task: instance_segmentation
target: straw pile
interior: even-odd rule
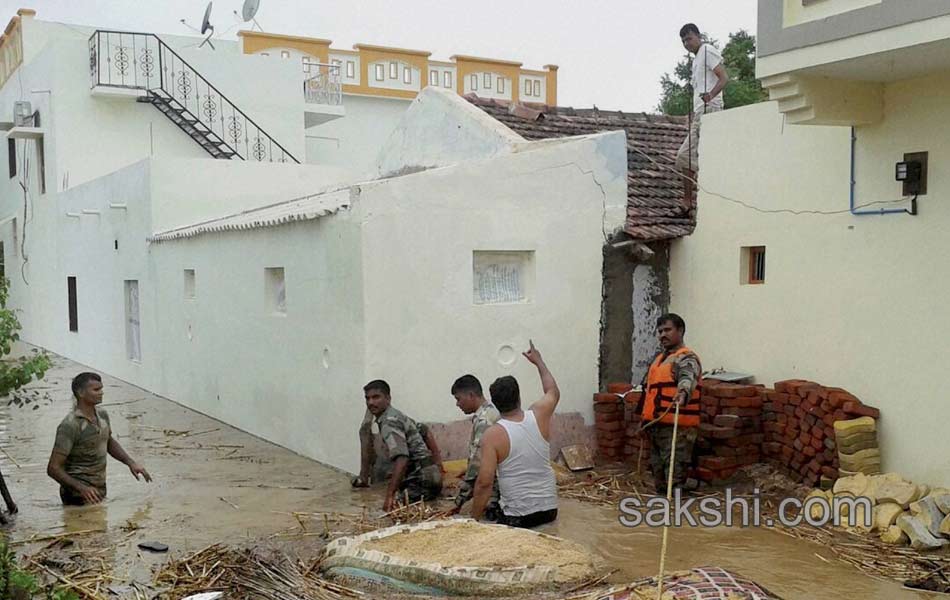
[[[362,543],[365,550],[376,550],[389,555],[424,563],[437,563],[445,567],[519,567],[552,566],[557,567],[555,583],[580,580],[591,575],[594,568],[590,553],[578,544],[549,536],[543,536],[519,529],[485,525],[472,522],[463,522],[434,529],[404,532]]]
[[[318,573],[315,564],[306,566],[280,553],[272,552],[265,556],[261,551],[247,549],[243,550],[230,549],[222,545],[212,545],[181,560],[169,563],[162,567],[155,577],[155,585],[170,590],[158,596],[161,600],[177,600],[200,592],[225,591],[229,600],[333,600],[362,597],[363,593],[323,579]]]

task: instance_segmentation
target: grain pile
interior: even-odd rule
[[[580,545],[549,536],[538,535],[528,531],[500,526],[491,526],[468,522],[463,522],[455,525],[396,534],[364,543],[363,548],[422,563],[436,563],[449,567],[496,567],[551,566],[557,567],[554,583],[560,583],[580,580],[593,574],[594,567],[589,553]]]

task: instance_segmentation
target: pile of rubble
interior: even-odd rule
[[[843,525],[854,523],[853,528],[859,532],[877,534],[883,542],[896,545],[909,545],[916,550],[937,550],[950,544],[950,489],[936,488],[907,481],[897,474],[867,475],[861,473],[838,479],[831,490],[814,490],[807,498],[822,498],[828,502],[806,502],[811,518],[817,520],[824,518],[824,511],[828,508],[838,511],[839,523]],[[870,516],[865,512],[867,503],[872,507]],[[869,503],[854,502],[865,498]]]

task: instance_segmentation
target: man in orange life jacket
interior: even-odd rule
[[[684,320],[678,315],[671,313],[658,318],[656,333],[663,350],[655,359],[647,373],[641,413],[644,424],[654,422],[645,430],[651,441],[650,463],[657,494],[666,496],[669,470],[673,469],[673,488],[678,487],[685,490],[695,488],[696,484],[694,480],[687,481],[687,471],[690,463],[700,421],[700,392],[702,368],[698,356],[683,344],[686,326]],[[670,466],[670,456],[673,443],[673,425],[676,420],[674,402],[679,404],[678,428],[674,464]]]

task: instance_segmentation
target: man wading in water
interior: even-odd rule
[[[96,504],[106,499],[106,480],[107,454],[126,465],[136,480],[143,476],[146,482],[151,482],[151,478],[147,471],[133,460],[112,436],[109,416],[105,410],[97,407],[103,400],[103,388],[101,377],[96,373],[82,372],[72,380],[72,391],[76,400],[76,406],[63,420],[58,427],[53,449],[48,463],[47,474],[61,485],[60,494],[63,504],[70,505]]]

